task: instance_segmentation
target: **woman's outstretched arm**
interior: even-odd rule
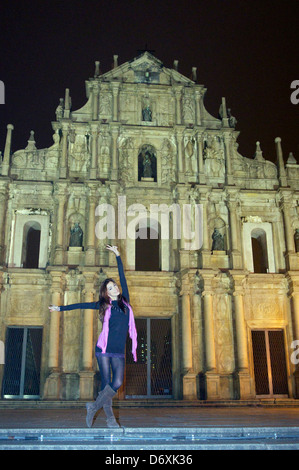
[[[99,308],[99,302],[97,301],[98,302],[79,303],[61,306],[51,305],[50,304],[49,309],[52,313],[52,311],[62,311],[78,309],[88,309],[93,310],[91,309],[98,310]]]
[[[117,264],[118,266],[118,270],[120,281],[122,292],[122,294],[129,303],[129,293],[126,278],[124,273],[123,264],[117,247],[115,246],[107,245],[106,248],[111,251],[116,255]]]

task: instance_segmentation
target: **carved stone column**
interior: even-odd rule
[[[215,342],[214,323],[213,300],[212,280],[214,276],[214,273],[207,273],[203,273],[204,285],[204,290],[202,294],[204,301],[204,334],[205,342],[206,364],[206,371],[205,375],[206,383],[206,395],[207,399],[218,399],[221,397],[220,390],[220,378],[217,370],[216,359]]]
[[[213,296],[211,291],[205,291],[202,293],[204,300],[204,308],[205,330],[206,356],[206,363],[207,371],[216,371],[216,364],[215,343],[214,330],[213,307]]]
[[[116,181],[117,181],[118,177],[118,154],[117,141],[119,133],[119,129],[118,126],[113,126],[111,127],[112,141],[112,161],[111,176],[111,180]]]
[[[183,161],[183,132],[181,129],[177,129],[176,135],[177,139],[178,159],[178,181],[179,183],[183,183],[185,180],[184,170]]]
[[[0,212],[0,265],[5,264],[4,256],[5,256],[4,250],[5,244],[5,218],[7,211],[7,203],[6,205],[7,192],[6,187],[1,187],[0,190],[0,206],[2,209]]]
[[[294,253],[295,251],[294,236],[291,224],[290,213],[291,205],[289,202],[285,201],[282,206],[284,222],[285,231],[286,243],[288,253]]]
[[[68,139],[69,127],[68,122],[64,123],[63,121],[62,126],[62,146],[60,164],[59,166],[60,178],[66,178],[67,174],[67,159],[68,143]]]
[[[200,197],[200,204],[202,204],[202,214],[203,220],[202,218],[203,228],[203,242],[202,249],[200,254],[201,258],[201,264],[202,268],[209,268],[210,266],[211,250],[209,245],[210,245],[209,233],[208,218],[208,193],[205,189],[205,192],[201,192]]]
[[[115,82],[117,83],[112,83],[112,87],[113,103],[113,111],[112,118],[113,116],[113,121],[117,122],[119,120],[118,117],[119,112],[118,105],[118,99],[120,84],[119,82]]]
[[[285,166],[283,156],[281,144],[281,138],[277,137],[275,140],[276,149],[278,166],[279,174],[279,180],[280,184],[283,188],[287,186],[287,178]]]
[[[57,216],[56,221],[56,242],[54,260],[54,265],[64,265],[64,259],[63,261],[64,255],[63,249],[64,237],[65,215],[66,189],[66,185],[59,183],[55,188],[55,192],[54,196],[58,204]]]
[[[201,110],[200,103],[202,95],[202,91],[200,90],[196,90],[195,93],[196,112],[196,125],[201,126],[202,122]]]
[[[95,195],[96,187],[90,187],[89,204],[88,224],[87,237],[87,246],[85,260],[85,264],[88,266],[95,266],[95,251],[96,253],[95,244],[95,212],[96,204],[97,200]]]
[[[12,131],[15,127],[11,124],[7,124],[7,133],[5,147],[3,158],[2,167],[2,174],[3,176],[7,176],[9,171],[10,159],[11,145]]]
[[[183,379],[183,399],[188,400],[192,400],[197,398],[196,375],[193,370],[192,349],[192,337],[191,314],[190,305],[189,282],[189,278],[185,277],[183,280],[181,295],[182,295],[182,357]]]
[[[291,302],[291,310],[294,330],[293,331],[293,340],[298,342],[299,338],[299,271],[289,271],[288,275],[288,279],[290,287],[290,292],[289,294]],[[299,364],[297,363],[298,357],[298,353],[296,353],[298,346],[292,349],[292,353],[294,352],[295,357],[291,358],[292,365],[294,377],[295,385],[294,396],[299,399]]]
[[[83,326],[83,347],[82,360],[83,370],[80,371],[80,399],[93,399],[94,372],[93,369],[93,352],[94,348],[93,329],[93,324],[94,314],[98,312],[94,311],[96,310],[84,309]],[[86,282],[84,292],[85,302],[93,302],[95,293],[94,286],[94,273],[85,273]]]
[[[204,368],[204,355],[203,332],[203,315],[201,299],[201,288],[200,286],[201,282],[197,274],[196,276],[195,274],[193,282],[193,290],[191,300],[191,310],[193,313],[192,323],[193,331],[192,329],[193,345],[193,368],[197,380],[199,377],[199,373],[200,375]],[[199,389],[198,394],[199,396]]]
[[[49,374],[46,380],[44,388],[44,399],[59,399],[60,393],[60,385],[61,387],[60,378],[61,372],[59,356],[60,350],[60,322],[61,312],[57,311],[49,312],[50,320],[48,350],[48,362]],[[61,280],[62,272],[52,270],[50,273],[52,279],[51,298],[51,304],[61,306],[61,295],[62,297]]]
[[[199,133],[197,135],[197,142],[198,162],[198,170],[199,174],[198,179],[200,184],[205,184],[206,181],[204,172],[203,155],[203,146],[202,135],[203,134]]]
[[[182,87],[179,87],[175,89],[175,102],[176,120],[176,124],[180,125],[182,120],[181,100],[182,91]]]
[[[54,371],[58,369],[59,361],[59,338],[60,316],[60,312],[55,311],[51,312],[50,325],[49,348],[49,356],[48,365],[50,369]],[[51,290],[52,298],[52,305],[61,305],[61,291],[57,291],[55,288]]]
[[[90,178],[91,179],[96,179],[97,167],[97,147],[98,133],[98,129],[97,124],[93,124],[92,123],[91,128],[92,139],[91,158]]]
[[[63,353],[61,359],[62,367],[61,382],[60,399],[65,400],[77,400],[80,396],[80,383],[79,368],[80,366],[82,350],[80,345],[81,325],[81,313],[79,309],[75,309],[73,310],[67,310],[63,312],[63,323],[61,345]],[[66,274],[65,303],[70,304],[79,303],[81,299],[80,293],[83,277],[81,273],[77,270],[71,270]]]
[[[231,241],[231,261],[233,269],[243,269],[243,262],[241,250],[241,236],[240,225],[238,217],[238,211],[237,213],[238,206],[237,193],[233,192],[229,193],[228,205],[230,221]]]
[[[224,135],[225,150],[226,158],[226,180],[228,185],[232,185],[234,184],[233,180],[232,169],[231,160],[232,156],[231,147],[231,142],[232,138],[231,135],[226,132]]]
[[[238,368],[236,372],[239,386],[239,399],[244,400],[256,397],[252,386],[252,380],[250,376],[249,369],[248,344],[247,343],[247,333],[244,312],[244,290],[241,282],[244,280],[244,275],[239,275],[231,271],[235,285],[235,290],[233,294],[234,302],[236,332],[237,358],[237,364]]]
[[[99,92],[98,85],[95,85],[93,88],[92,92],[93,96],[93,120],[98,120],[99,108]]]
[[[287,269],[292,270],[299,270],[299,258],[295,252],[294,232],[292,226],[291,221],[291,217],[292,197],[290,192],[286,189],[281,191],[281,203],[280,207],[282,211],[283,216],[285,237],[287,252],[285,256]]]

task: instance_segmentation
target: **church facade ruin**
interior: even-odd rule
[[[47,400],[91,400],[96,392],[99,380],[94,349],[101,327],[97,311],[81,310],[50,313],[47,305],[97,301],[100,283],[107,277],[117,277],[115,258],[104,249],[107,243],[118,245],[123,260],[138,332],[138,362],[134,365],[127,352],[125,381],[118,398],[171,398],[185,400],[255,400],[264,397],[299,398],[299,380],[296,350],[299,331],[299,167],[292,153],[284,164],[280,137],[275,140],[277,164],[265,159],[258,141],[254,158],[246,158],[238,152],[236,121],[222,98],[218,117],[212,117],[204,107],[205,86],[198,84],[195,67],[191,79],[179,74],[177,60],[170,69],[149,52],[145,52],[120,66],[115,55],[113,69],[103,74],[97,61],[94,76],[85,82],[87,102],[81,109],[73,111],[69,89],[56,109],[56,120],[52,122],[53,146],[38,150],[32,131],[25,149],[11,153],[12,125],[7,125],[7,139],[0,171],[0,340],[5,346],[5,361],[0,366],[1,399],[32,398]],[[155,220],[138,215],[138,203],[149,211],[150,204],[193,208],[200,204],[202,211],[202,243],[199,249],[189,249],[187,237],[174,237],[174,213],[169,211],[169,237],[161,237],[162,211]],[[126,199],[126,225],[135,236],[121,236],[115,229],[115,238],[98,237],[96,231],[99,215],[97,208],[106,204],[114,208],[116,229],[120,226],[119,196]]]

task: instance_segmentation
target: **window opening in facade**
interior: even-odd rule
[[[268,263],[267,246],[266,235],[264,231],[254,230],[251,235],[252,250],[254,270],[254,273],[268,273]]]
[[[135,239],[135,271],[161,271],[160,254],[160,240],[157,233],[151,228],[147,227],[147,229],[140,230],[140,235],[146,233],[146,236],[142,236]]]
[[[37,222],[32,224],[25,224],[24,228],[23,239],[23,251],[22,255],[23,265],[24,268],[38,268],[39,264],[40,243],[41,229],[40,225]]]

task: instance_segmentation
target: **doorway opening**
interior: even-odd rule
[[[40,398],[40,376],[41,362],[42,340],[42,327],[7,327],[4,375],[2,389],[2,394],[3,398],[22,399],[36,399]]]
[[[131,352],[131,341],[128,337],[126,351],[125,398],[172,398],[172,361],[171,338],[171,319],[156,319],[148,318],[144,319],[136,318],[136,325],[138,336],[137,359],[137,363],[134,363]]]
[[[265,329],[267,330],[252,330],[252,340],[254,367],[255,383],[257,396],[264,396],[268,397],[279,396],[288,397],[288,386],[284,340],[284,334],[283,330]]]

